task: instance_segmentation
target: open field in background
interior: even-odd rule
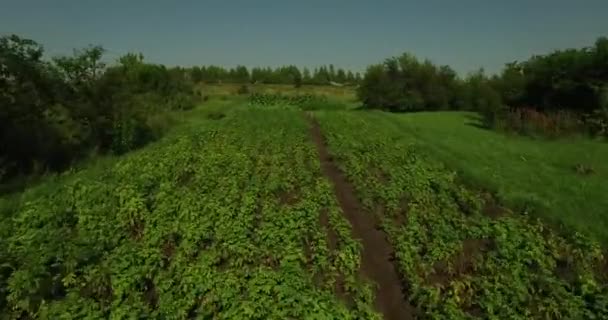
[[[350,104],[353,103],[358,103],[354,86],[348,86],[341,87],[333,86],[307,85],[303,85],[299,88],[295,88],[293,85],[275,84],[248,84],[247,87],[251,93],[277,94],[277,93],[290,95],[301,94],[305,94],[324,95]],[[240,84],[202,84],[198,86],[204,95],[215,96],[230,96],[237,95],[239,90],[244,85]]]
[[[393,114],[376,111],[303,111],[296,106],[252,105],[248,95],[235,95],[238,85],[203,86],[209,99],[196,108],[172,115],[172,127],[162,139],[122,156],[108,157],[60,175],[50,176],[24,192],[0,198],[0,257],[5,263],[0,269],[0,311],[10,317],[57,318],[65,314],[96,317],[203,318],[324,318],[350,319],[471,318],[600,318],[608,316],[608,293],[605,248],[587,237],[606,240],[603,190],[607,173],[605,144],[588,140],[549,141],[507,136],[476,127],[473,113],[437,113]],[[304,86],[308,93],[328,95],[332,101],[341,101],[349,108],[357,105],[352,88]],[[302,94],[290,86],[254,85],[251,92]],[[535,214],[552,222],[561,222],[582,234],[557,232]],[[534,209],[534,215],[522,215],[523,203]],[[594,170],[585,174],[577,171],[577,164]]]

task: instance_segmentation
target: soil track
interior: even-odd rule
[[[329,154],[318,122],[312,116],[308,118],[311,124],[310,131],[318,152],[323,173],[329,178],[333,185],[336,196],[344,214],[352,226],[354,236],[363,244],[361,267],[361,271],[365,277],[376,283],[375,298],[375,307],[387,320],[398,319],[413,319],[413,310],[404,295],[401,280],[392,261],[393,253],[392,247],[387,240],[384,232],[380,231],[374,215],[363,211],[360,203],[355,194],[353,186],[348,182],[345,176],[336,165]]]

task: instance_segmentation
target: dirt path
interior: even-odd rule
[[[377,284],[375,292],[375,307],[387,320],[398,319],[412,319],[412,308],[408,303],[403,293],[400,278],[391,259],[393,251],[385,236],[384,232],[380,231],[373,215],[363,211],[360,203],[355,194],[353,187],[347,180],[345,176],[336,165],[329,154],[320,128],[316,119],[310,117],[311,129],[311,135],[317,148],[323,172],[331,181],[343,213],[352,225],[354,237],[358,239],[363,244],[361,267],[363,275]]]

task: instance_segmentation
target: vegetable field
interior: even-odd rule
[[[539,318],[548,319],[604,318],[608,316],[608,288],[606,284],[606,262],[599,245],[579,234],[560,236],[537,220],[511,212],[501,206],[489,195],[472,192],[458,184],[456,174],[430,157],[411,135],[404,135],[401,125],[380,113],[325,112],[318,115],[321,126],[326,133],[329,147],[356,190],[368,213],[377,215],[394,248],[399,270],[407,283],[411,303],[417,307],[421,317],[452,319],[481,317],[519,319]]]
[[[306,120],[295,111],[245,111],[237,117],[199,123],[203,128],[191,126],[159,143],[122,159],[103,171],[92,174],[82,172],[30,190],[16,198],[2,201],[2,271],[0,299],[4,318],[35,317],[55,319],[63,317],[117,318],[213,318],[224,319],[247,318],[374,318],[369,286],[358,279],[359,246],[349,235],[348,223],[341,216],[328,181],[322,177],[314,147],[309,141]]]
[[[297,108],[252,108],[245,102],[223,116],[186,122],[159,141],[140,150],[84,169],[51,178],[20,193],[0,198],[0,319],[138,319],[255,319],[540,318],[604,318],[608,316],[608,293],[605,258],[599,245],[579,234],[559,235],[537,220],[503,208],[493,196],[462,187],[454,173],[431,157],[394,122],[370,112],[330,111],[303,112]],[[391,312],[396,308],[385,303],[394,298],[407,314]],[[385,283],[389,277],[394,272],[395,283]]]

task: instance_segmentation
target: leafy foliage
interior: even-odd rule
[[[92,47],[74,52],[73,56],[55,58],[50,61],[44,59],[42,47],[34,41],[14,36],[5,36],[0,39],[0,134],[0,157],[6,177],[48,169],[62,169],[94,148],[103,151],[123,152],[137,147],[157,137],[159,133],[158,127],[151,126],[151,118],[168,111],[190,109],[194,104],[194,96],[191,84],[187,80],[184,72],[178,69],[169,70],[162,66],[145,64],[141,55],[126,55],[119,60],[118,64],[108,67],[101,61],[104,50],[100,47]]]
[[[490,196],[472,192],[459,184],[455,174],[427,156],[416,140],[405,136],[398,125],[377,114],[358,114],[342,112],[322,112],[317,114],[333,154],[355,186],[358,195],[369,212],[383,219],[383,227],[394,247],[399,268],[407,282],[411,302],[419,308],[421,318],[447,318],[451,319],[494,318],[526,319],[533,318],[604,318],[608,316],[608,280],[603,272],[606,260],[599,245],[579,234],[565,236],[557,234],[541,222],[526,216],[513,213],[497,204]]]
[[[382,64],[373,65],[368,68],[358,92],[360,98],[366,107],[397,111],[467,110],[483,112],[490,126],[500,123],[508,125],[513,122],[507,117],[515,115],[508,109],[527,109],[514,114],[531,113],[525,110],[543,113],[543,118],[561,118],[565,114],[575,117],[572,123],[582,121],[588,132],[598,135],[605,135],[603,116],[608,104],[608,38],[599,38],[593,47],[578,49],[558,50],[546,55],[533,56],[528,61],[508,63],[499,75],[488,77],[481,71],[472,73],[460,79],[447,65],[439,67],[427,60],[422,62],[409,54],[388,59]],[[521,119],[529,123],[524,126],[538,127],[534,116]],[[555,134],[554,125],[545,132],[546,136]],[[510,130],[519,131],[522,126],[515,124]]]
[[[270,319],[307,318],[376,319],[369,286],[358,275],[360,247],[350,236],[350,229],[340,212],[328,181],[322,176],[315,149],[309,140],[307,124],[297,111],[257,110],[236,111],[221,121],[198,120],[175,131],[160,142],[99,167],[65,176],[33,188],[16,199],[0,199],[0,267],[0,314],[7,318],[157,318],[161,319],[210,318],[266,318]],[[356,304],[348,307],[333,293],[338,277],[344,279],[344,288]],[[330,216],[328,226],[338,237],[334,248],[328,244],[326,229],[318,223],[323,210]]]
[[[468,105],[458,100],[462,98],[456,90],[460,84],[456,77],[456,73],[448,66],[438,67],[427,60],[422,62],[410,54],[403,54],[402,56],[388,59],[382,64],[370,66],[367,71],[358,92],[359,97],[367,108],[378,108],[397,111],[444,110],[453,108],[459,103],[464,106]]]

